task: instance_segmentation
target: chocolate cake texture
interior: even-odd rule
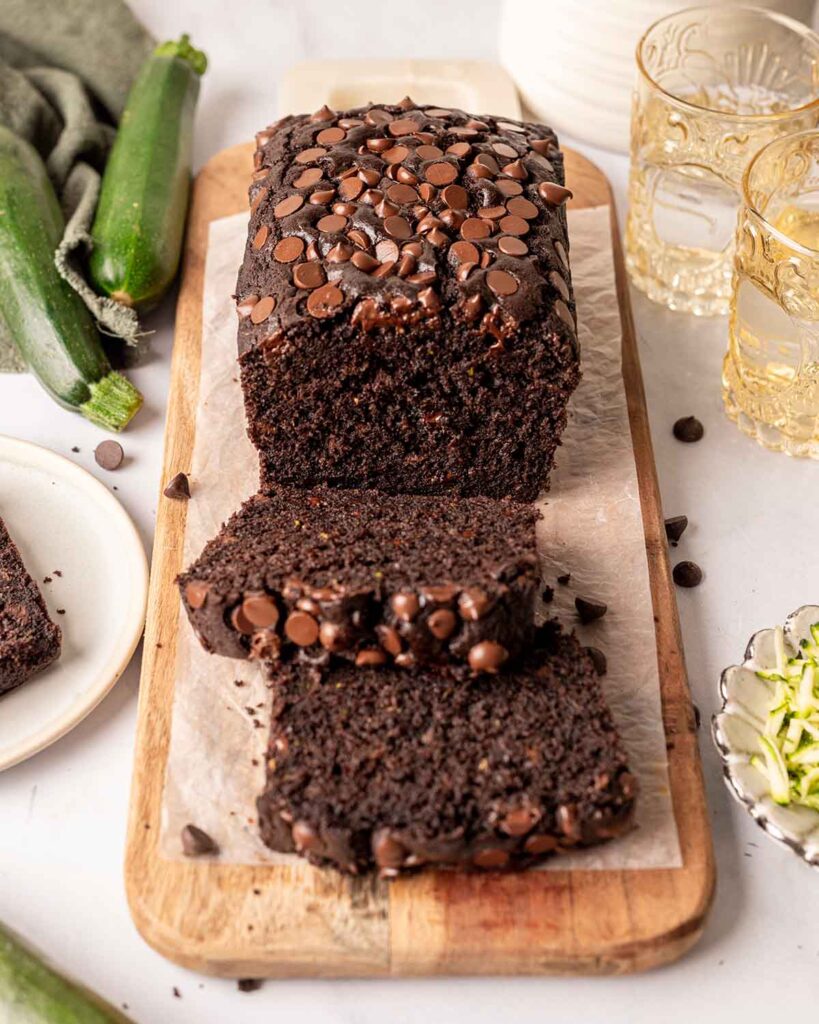
[[[248,241],[237,284],[240,365],[250,437],[261,455],[262,485],[365,487],[392,493],[481,495],[531,501],[545,485],[566,419],[566,405],[579,379],[579,353],[569,264],[563,162],[554,133],[544,126],[405,103],[285,118],[258,134]]]
[[[232,657],[274,661],[297,652],[312,663],[336,653],[362,666],[465,663],[475,671],[493,672],[516,659],[533,636],[538,575],[535,551],[536,509],[503,499],[382,495],[373,491],[279,488],[247,500],[179,580],[183,602],[196,633],[206,650]]]
[[[0,696],[17,687],[60,656],[62,635],[60,628],[50,620],[45,604],[36,584],[25,568],[21,555],[0,518]]]
[[[376,869],[386,876],[426,865],[499,870],[525,867],[567,849],[599,843],[631,829],[636,788],[592,663],[572,637],[548,623],[522,666],[492,679],[482,676],[465,678],[456,669],[373,670],[339,662],[323,669],[291,662],[272,667],[273,711],[265,791],[257,802],[261,836],[273,850],[299,853],[319,865],[329,864],[353,873]]]

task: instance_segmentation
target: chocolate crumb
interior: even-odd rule
[[[57,614],[63,615],[66,614],[66,609],[62,608],[57,608],[59,609],[56,609]]]
[[[585,652],[589,655],[594,665],[595,670],[598,676],[604,676],[607,672],[607,660],[605,654],[599,649],[595,647],[589,646],[584,648]]]
[[[61,570],[53,570],[53,575],[58,577],[62,577],[63,574]]]
[[[701,727],[701,712],[698,705],[694,702],[693,707],[695,726],[698,731]]]
[[[81,449],[77,446],[72,446],[71,451],[74,453],[79,453]]]
[[[237,679],[233,681],[236,687],[242,687],[246,686],[245,681]]]
[[[209,834],[192,824],[186,824],[182,830],[181,835],[182,848],[185,855],[193,857],[202,855],[218,853],[219,849],[218,845]]]
[[[704,435],[704,428],[702,423],[694,416],[688,416],[678,419],[673,426],[673,433],[676,439],[685,443],[691,443],[699,441]]]
[[[174,986],[172,990],[173,994],[175,998],[181,998],[181,993],[178,987]]]
[[[686,560],[676,564],[673,569],[673,578],[675,583],[680,586],[688,588],[697,586],[701,583],[703,576],[701,568],[695,562]]]
[[[52,582],[52,577],[50,576],[46,576],[42,579],[44,584],[48,584]]]
[[[181,500],[186,500],[190,499],[191,495],[189,480],[185,473],[180,472],[174,476],[165,488],[163,494],[170,499]]]
[[[557,577],[557,582],[561,585],[565,586],[569,584],[571,579],[571,574],[568,573]]]
[[[578,596],[575,600],[575,606],[582,623],[589,623],[603,617],[607,611],[607,604],[591,599]]]
[[[688,526],[688,518],[684,515],[670,517],[665,519],[664,523],[666,535],[671,544],[675,546]]]
[[[237,984],[238,989],[243,992],[252,992],[258,990],[262,987],[263,983],[262,979],[248,978],[241,978],[243,979],[238,979]]]
[[[550,586],[546,585],[543,590],[541,596],[544,603],[551,603],[554,598],[554,589]]]
[[[96,447],[94,453],[95,460],[100,467],[109,471],[115,471],[121,466],[124,459],[124,452],[122,447],[117,441],[111,440],[105,440]]]

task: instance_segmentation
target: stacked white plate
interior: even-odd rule
[[[568,4],[563,0],[505,0],[501,17],[500,36],[500,60],[514,78],[525,103],[532,112],[562,133],[603,147],[625,152],[628,148],[631,96],[636,74],[635,51],[638,40],[655,20],[690,5],[681,0],[589,0]],[[746,0],[746,6],[768,7],[810,24],[815,0]],[[737,0],[699,0],[701,6],[727,6]]]

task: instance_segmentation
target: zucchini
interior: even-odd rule
[[[39,956],[12,933],[0,926],[0,1020],[6,1024],[131,1024],[130,1020],[118,1010],[81,986],[69,980],[47,965]]]
[[[83,414],[88,419],[108,429],[119,430],[127,424],[142,404],[142,396],[126,378],[111,369],[93,319],[80,298],[58,274],[53,256],[62,237],[65,222],[42,160],[31,145],[0,125],[0,314],[20,355],[47,391],[63,406]]]
[[[163,42],[145,62],[131,90],[104,174],[99,202],[91,232],[93,246],[89,264],[91,280],[99,292],[142,312],[157,304],[174,279],[179,263],[190,188],[193,121],[201,76],[207,65],[206,56],[193,48],[184,34],[178,42]]]

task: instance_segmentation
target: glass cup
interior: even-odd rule
[[[633,99],[628,221],[626,231],[627,263],[633,283],[657,303],[700,315],[726,314],[731,292],[733,245],[742,176],[751,157],[774,138],[819,125],[819,37],[796,21],[756,8],[732,7],[692,8],[661,19],[649,28],[637,46],[638,81]]]
[[[726,410],[742,430],[766,446],[793,455],[819,458],[819,131],[806,131],[771,142],[751,160],[742,182],[742,206],[738,219],[729,327],[729,345],[723,367],[723,394]]]

